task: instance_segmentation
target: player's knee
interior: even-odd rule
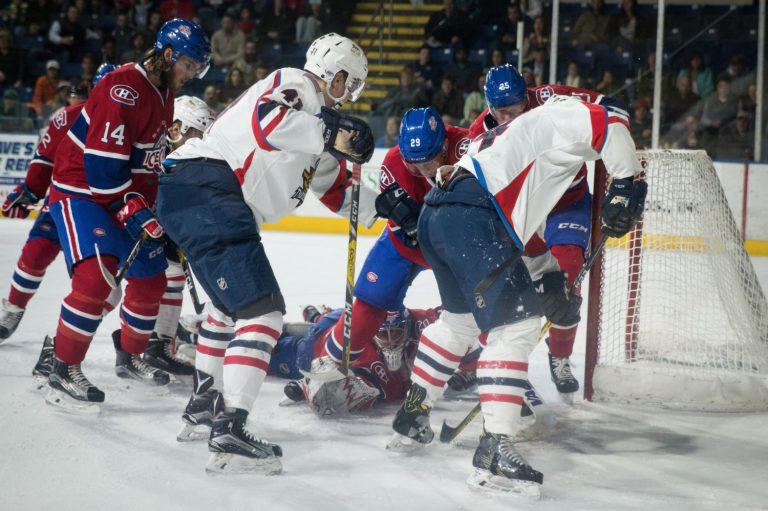
[[[78,295],[88,297],[90,301],[96,301],[103,302],[110,294],[112,289],[105,279],[100,269],[98,260],[93,257],[80,262],[75,266],[72,277],[72,287],[73,293],[77,293]],[[101,258],[103,266],[113,275],[116,273],[118,262],[116,258],[109,256],[105,256]]]
[[[424,329],[422,335],[443,347],[456,356],[460,357],[466,354],[472,346],[480,332],[479,328],[477,327],[471,314],[456,314],[443,312],[436,322],[431,324]]]
[[[468,339],[473,342],[481,332],[472,314],[470,313],[452,313],[444,310],[439,319],[445,323],[451,330],[457,336]]]
[[[165,292],[167,284],[166,274],[162,272],[153,276],[145,278],[129,278],[126,290],[126,301],[148,303],[158,303]]]
[[[540,322],[540,318],[535,317],[513,323],[500,326],[489,331],[486,341],[486,349],[493,349],[497,347],[517,348],[527,357],[536,345],[539,337]]]
[[[275,312],[279,312],[285,315],[285,303],[282,294],[278,291],[269,294],[243,307],[235,312],[235,316],[239,319],[248,319],[266,315]]]
[[[59,250],[59,245],[45,238],[39,238],[28,241],[23,248],[21,262],[24,270],[33,273],[44,272],[53,261],[58,254]]]

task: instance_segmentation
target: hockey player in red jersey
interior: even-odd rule
[[[50,185],[54,160],[61,141],[65,138],[69,129],[82,110],[86,98],[78,91],[70,96],[70,105],[61,109],[54,115],[39,142],[23,183],[17,186],[7,197],[0,212],[4,216],[15,218],[26,218],[30,212],[30,207],[38,203],[44,197],[42,206],[23,248],[13,275],[10,292],[7,299],[3,298],[0,307],[0,342],[10,337],[17,328],[27,306],[39,287],[49,265],[54,261],[60,249],[59,240],[54,221],[49,211],[47,192]],[[103,76],[117,67],[110,64],[103,64],[97,71],[92,80],[94,87]],[[53,346],[49,340],[46,354],[50,355]],[[39,372],[37,366],[32,374]]]
[[[97,85],[63,141],[56,156],[51,186],[51,208],[72,280],[72,291],[64,298],[55,340],[55,358],[49,380],[50,391],[46,399],[50,403],[88,412],[98,411],[98,402],[104,401],[104,393],[86,379],[80,367],[101,320],[104,303],[111,289],[102,271],[115,275],[118,267],[139,240],[143,240],[138,256],[126,274],[127,285],[120,310],[121,330],[113,338],[117,353],[116,374],[151,385],[163,385],[169,382],[168,374],[148,366],[140,357],[147,347],[166,285],[163,231],[152,210],[156,195],[157,178],[165,152],[167,132],[173,121],[174,94],[188,81],[207,71],[210,55],[210,45],[202,29],[192,22],[176,19],[163,24],[152,51],[144,61],[123,66],[108,75]]]
[[[595,103],[628,117],[626,106],[612,98],[596,92],[562,85],[544,85],[526,89],[522,77],[513,66],[507,64],[489,69],[485,86],[485,94],[488,108],[480,114],[469,128],[469,134],[473,138],[499,125],[514,119],[522,113],[541,106],[553,95],[572,96],[589,103]],[[544,235],[544,240],[566,275],[568,286],[572,284],[584,264],[584,253],[588,245],[591,229],[591,195],[587,186],[587,165],[583,165],[567,191],[549,215]],[[578,324],[562,325],[553,323],[547,341],[549,348],[549,362],[551,378],[564,401],[571,402],[580,385],[572,372],[569,358],[573,350]],[[602,169],[602,161],[596,161],[596,169]]]
[[[407,291],[416,276],[429,267],[423,257],[416,241],[416,224],[425,195],[433,186],[435,171],[442,165],[455,163],[463,154],[469,142],[465,128],[445,126],[438,112],[433,107],[409,109],[403,117],[397,146],[388,151],[381,165],[380,183],[381,193],[376,200],[377,215],[388,219],[387,225],[366,259],[355,283],[350,350],[350,362],[354,362],[371,344],[373,337],[389,311],[401,309]],[[328,339],[323,356],[316,358],[311,377],[317,380],[330,380],[344,377],[337,368],[342,356],[344,320],[341,316]]]

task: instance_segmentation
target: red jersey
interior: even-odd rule
[[[424,202],[424,197],[434,185],[426,178],[416,176],[407,170],[400,153],[399,149],[396,145],[388,151],[381,165],[380,186],[382,190],[391,184],[395,182],[412,198],[421,206]],[[430,268],[419,249],[409,247],[405,244],[403,231],[390,218],[386,227],[390,240],[400,255],[412,262],[426,268]],[[466,129],[447,125],[446,130],[447,154],[447,164],[455,164],[465,153],[469,144],[469,140]]]
[[[66,138],[67,132],[84,107],[84,102],[75,105],[62,108],[50,122],[47,130],[38,143],[34,156],[29,165],[25,179],[25,183],[31,192],[41,199],[47,192],[51,182],[55,158],[61,141]]]
[[[126,192],[137,192],[143,195],[151,205],[156,200],[157,178],[165,156],[167,130],[172,125],[174,94],[168,89],[159,90],[149,80],[142,64],[132,63],[123,66],[105,76],[94,89],[81,112],[60,144],[56,158],[52,180],[51,203],[56,202],[68,197],[86,198],[105,206],[120,201]]]

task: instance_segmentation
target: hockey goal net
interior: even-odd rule
[[[642,151],[637,154],[644,168],[648,192],[643,220],[625,238],[609,240],[590,276],[585,392],[587,399],[653,404],[673,408],[724,411],[768,410],[768,306],[712,163],[704,151]],[[605,172],[595,172],[595,198],[605,194]],[[595,199],[596,210],[602,201]]]

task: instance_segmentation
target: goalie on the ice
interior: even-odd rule
[[[413,384],[392,424],[396,434],[388,448],[408,451],[431,442],[434,435],[429,423],[430,411],[443,392],[443,385],[479,334],[484,347],[476,369],[485,429],[473,458],[474,471],[467,481],[473,487],[517,492],[537,496],[544,477],[518,454],[512,439],[521,427],[520,415],[528,374],[528,358],[539,337],[542,314],[550,310],[571,316],[557,318],[565,324],[578,322],[580,298],[569,300],[561,272],[540,237],[547,217],[585,161],[601,158],[613,180],[602,206],[602,234],[621,238],[639,220],[644,206],[645,182],[632,180],[641,170],[625,116],[571,97],[554,96],[543,105],[476,137],[457,165],[439,169],[440,184],[426,196],[418,227],[418,242],[427,261],[432,267],[445,310],[437,321],[424,330],[412,374]],[[535,243],[541,247],[540,255],[524,264],[523,249],[530,255]],[[545,301],[537,298],[537,292],[546,291]],[[552,285],[553,277],[559,275],[559,285]]]

